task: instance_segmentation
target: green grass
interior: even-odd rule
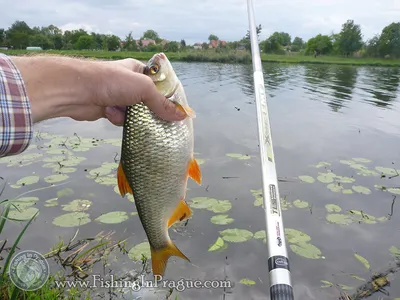
[[[261,54],[261,60],[264,62],[272,62],[302,64],[328,64],[368,66],[389,66],[400,67],[400,59],[358,58],[353,57],[349,58],[334,56],[320,56],[316,58],[309,56],[292,53],[287,55]],[[218,52],[215,50],[190,50],[179,52],[165,52],[171,61],[204,62],[237,63],[251,63],[251,55],[249,51],[244,51],[222,50]],[[63,55],[69,56],[111,60],[129,58],[133,58],[144,61],[150,59],[154,52],[129,52],[123,51],[119,52],[107,51],[88,51],[66,50],[61,51],[57,50],[53,50],[36,52],[23,50],[0,50],[2,52],[11,55],[35,55],[40,54]]]

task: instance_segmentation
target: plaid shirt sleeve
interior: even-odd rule
[[[30,143],[33,135],[33,124],[31,114],[30,102],[25,89],[25,84],[19,71],[9,57],[1,53],[0,54],[0,157],[18,154],[26,150]]]

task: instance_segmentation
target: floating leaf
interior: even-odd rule
[[[115,212],[110,212],[102,215],[97,218],[96,220],[99,222],[107,224],[116,224],[121,223],[129,219],[129,217],[127,213],[122,211],[113,211]]]
[[[353,223],[353,221],[351,217],[347,215],[343,214],[336,214],[333,213],[325,215],[328,222],[341,225],[348,225],[352,223]]]
[[[205,160],[206,159],[197,158],[196,160],[198,165],[200,165],[204,164]]]
[[[211,222],[218,225],[226,225],[231,223],[234,222],[234,219],[229,217],[228,215],[216,215],[211,218]]]
[[[57,191],[57,196],[58,198],[70,196],[74,194],[74,191],[70,188],[65,188],[59,191]]]
[[[298,208],[307,208],[309,206],[308,202],[300,200],[301,199],[296,199],[298,200],[293,201],[293,205],[297,207]]]
[[[393,194],[400,194],[400,188],[388,188],[387,191]]]
[[[354,210],[350,210],[349,213],[353,215],[353,219],[356,221],[361,222],[368,224],[375,224],[376,222],[375,217],[362,212],[363,211]],[[356,216],[358,216],[361,218],[356,218]]]
[[[31,219],[39,210],[37,208],[33,207],[26,207],[28,208],[24,208],[19,211],[14,209],[9,211],[8,218],[12,220],[19,221],[23,221]]]
[[[65,205],[62,205],[64,211],[73,211],[75,212],[80,211],[84,211],[88,209],[92,203],[93,202],[89,200],[77,199],[76,199]]]
[[[342,192],[344,194],[353,194],[353,193],[352,189],[343,189]]]
[[[384,174],[387,175],[391,176],[396,175],[398,174],[396,170],[394,168],[390,168],[382,167],[379,166],[374,168],[379,172]]]
[[[71,167],[65,167],[58,169],[59,172],[64,173],[72,173],[76,171],[78,169]]]
[[[375,189],[378,190],[385,191],[388,189],[384,186],[380,185],[374,185]]]
[[[355,163],[355,164],[350,165],[351,168],[362,171],[363,170],[367,170],[367,167],[361,164],[359,164]]]
[[[333,204],[326,204],[325,206],[326,210],[330,213],[335,212],[341,212],[342,209],[337,205]]]
[[[197,209],[207,209],[212,206],[218,204],[218,200],[213,198],[205,197],[196,197],[192,199],[192,204],[191,202],[190,206]]]
[[[225,213],[231,209],[232,207],[232,205],[229,200],[218,200],[218,202],[208,207],[207,209],[214,212],[215,213]]]
[[[84,212],[70,212],[72,213],[67,213],[59,216],[53,219],[53,224],[57,226],[64,227],[72,227],[81,226],[91,222],[91,219],[89,218],[89,214],[88,214]]]
[[[104,176],[102,177],[97,177],[94,181],[100,184],[107,185],[116,185],[117,183],[117,178],[114,176]]]
[[[357,162],[350,160],[340,160],[340,163],[344,164],[349,165],[355,164]]]
[[[311,259],[320,259],[322,254],[320,250],[315,246],[309,243],[300,243],[298,244],[290,244],[290,247],[293,252],[303,257]]]
[[[244,278],[239,281],[241,284],[250,285],[255,285],[256,283],[256,282],[252,280],[247,278]]]
[[[257,239],[263,239],[263,242],[266,243],[266,232],[265,230],[261,230],[254,233],[254,238]]]
[[[58,205],[58,198],[54,198],[44,201],[48,204],[44,204],[44,206],[49,207],[53,207]]]
[[[362,158],[352,158],[354,161],[364,163],[368,163],[372,161],[370,159]]]
[[[328,173],[319,173],[318,178],[317,176],[317,180],[323,183],[329,183],[333,182],[336,175],[335,174],[331,172],[326,172]]]
[[[363,257],[360,255],[356,253],[354,255],[356,259],[360,261],[364,266],[367,270],[370,270],[370,265],[368,261]]]
[[[328,162],[319,162],[318,164],[314,165],[315,168],[319,168],[327,166],[329,166],[332,164]]]
[[[341,183],[351,183],[355,182],[355,179],[351,177],[341,176],[335,176],[335,180]]]
[[[224,240],[230,242],[244,242],[252,238],[253,237],[253,233],[247,230],[243,229],[228,229],[219,232]]]
[[[331,183],[327,185],[327,188],[333,192],[340,192],[344,189],[343,186],[339,185],[341,184],[333,183]]]
[[[365,177],[366,176],[379,176],[379,173],[378,173],[373,170],[365,169],[361,169],[358,173],[357,171],[357,175],[360,175]]]
[[[220,237],[218,237],[215,243],[209,247],[208,251],[212,252],[213,251],[220,251],[225,250],[228,246],[228,244],[224,242],[224,240]]]
[[[301,231],[294,229],[289,228],[285,228],[285,235],[288,242],[296,244],[300,243],[304,243],[310,241],[311,239],[311,237],[305,233]]]
[[[63,181],[69,178],[69,176],[65,174],[58,174],[54,175],[51,175],[44,178],[45,181],[49,183],[55,183]]]
[[[356,192],[363,194],[371,194],[371,190],[369,188],[359,185],[357,186],[352,186],[352,189]]]
[[[392,255],[396,256],[400,256],[400,249],[396,248],[398,247],[393,246],[391,247],[390,247],[389,251],[390,251]]]
[[[151,254],[150,247],[149,243],[146,241],[147,242],[143,242],[135,246],[128,252],[128,256],[131,260],[136,261],[141,261],[142,257],[142,255],[149,259],[151,258]]]
[[[15,205],[18,209],[22,209],[26,208],[35,204],[39,201],[39,198],[37,197],[24,197],[16,199],[15,199],[8,201],[12,204]]]
[[[225,155],[229,156],[227,157],[235,158],[241,160],[246,160],[251,158],[252,157],[248,155],[244,155],[236,153],[229,153]]]
[[[309,183],[314,183],[315,181],[316,180],[312,177],[307,175],[302,175],[298,177],[301,181]]]
[[[34,184],[39,182],[39,176],[34,176],[34,175],[32,176],[28,176],[23,178],[19,180],[18,180],[16,184],[21,186],[25,185],[29,185]]]
[[[254,190],[252,188],[251,192],[254,197],[255,197],[254,206],[262,206],[263,204],[263,198],[262,189]]]

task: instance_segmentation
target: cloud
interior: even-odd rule
[[[207,40],[209,34],[213,33],[222,39],[230,41],[240,39],[246,34],[248,27],[247,2],[243,0],[206,0],[200,1],[178,0],[149,0],[145,1],[127,0],[76,0],[72,1],[62,0],[18,0],[12,1],[0,0],[0,7],[6,7],[8,12],[0,17],[0,28],[7,28],[16,20],[23,20],[31,26],[45,26],[52,24],[57,26],[64,30],[83,28],[89,31],[115,34],[123,38],[131,31],[134,37],[139,38],[146,29],[154,29],[164,38],[171,40],[185,39],[190,44]],[[387,25],[400,19],[400,0],[384,0],[380,1],[370,0],[273,0],[269,1],[253,0],[255,11],[256,24],[262,24],[263,30],[261,36],[263,40],[275,31],[281,31],[288,32],[292,37],[299,36],[306,40],[319,33],[326,34],[340,31],[342,25],[347,19],[352,19],[361,26],[365,40],[379,33]]]

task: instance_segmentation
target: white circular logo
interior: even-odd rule
[[[14,256],[11,261],[9,266],[9,270],[10,278],[14,285],[23,290],[28,291],[32,291],[36,290],[40,288],[45,284],[49,277],[49,266],[47,261],[44,256],[37,252],[32,250],[26,250],[28,251],[23,251]]]

